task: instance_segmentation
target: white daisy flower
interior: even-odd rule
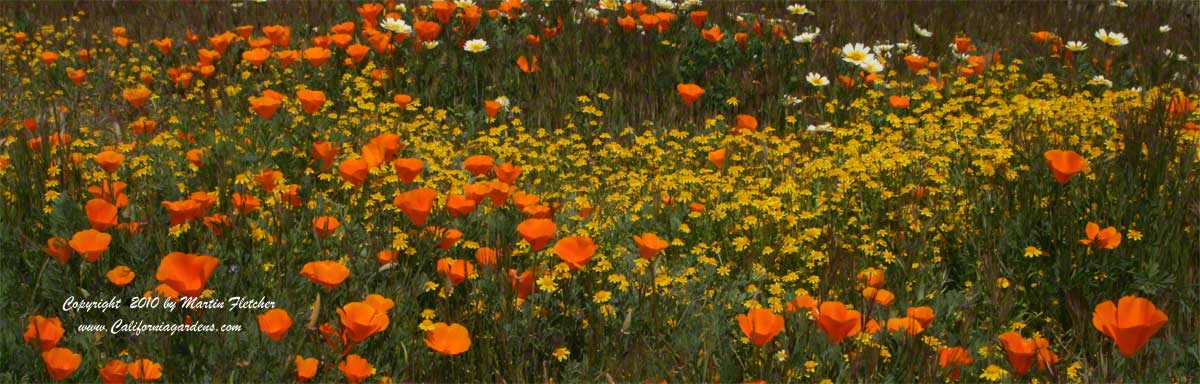
[[[439,41],[435,40],[431,41],[427,41],[423,43],[424,48],[427,49],[431,50],[436,48],[440,45]]]
[[[1129,5],[1128,4],[1121,0],[1114,0],[1110,2],[1110,5],[1116,7],[1121,8],[1125,8]]]
[[[473,53],[479,53],[485,51],[489,49],[488,43],[482,39],[473,39],[465,42],[463,48],[465,51]]]
[[[1069,41],[1065,46],[1065,48],[1073,52],[1080,52],[1084,51],[1088,49],[1088,44],[1077,41]]]
[[[503,108],[507,108],[510,106],[511,102],[509,98],[505,96],[500,96],[496,98],[493,100],[500,104]]]
[[[815,31],[802,33],[793,37],[793,41],[797,43],[803,43],[805,44],[812,43],[815,39],[820,33],[820,29],[818,27]]]
[[[873,59],[874,55],[870,53],[869,48],[860,43],[848,43],[842,47],[843,60],[856,65],[860,65],[869,59]]]
[[[860,68],[867,72],[872,74],[881,72],[885,68],[879,60],[873,56],[871,56],[864,62],[859,64]]]
[[[915,23],[914,22],[913,26],[915,33],[922,37],[928,38],[933,36],[932,32],[928,30],[923,28]]]
[[[380,22],[380,27],[391,32],[399,34],[411,34],[413,30],[407,22],[402,19],[387,18]]]
[[[830,123],[825,123],[818,125],[808,125],[807,130],[809,132],[832,132],[832,127]]]
[[[600,0],[598,6],[600,9],[607,10],[616,10],[619,6],[619,2],[616,0]]]
[[[1101,75],[1097,75],[1092,78],[1088,81],[1088,84],[1093,85],[1098,85],[1108,87],[1112,87],[1112,82]]]
[[[1160,33],[1166,33],[1170,31],[1171,31],[1171,29],[1170,25],[1163,25],[1158,27],[1158,29]]]
[[[455,3],[458,8],[467,8],[475,5],[475,1],[473,0],[456,0]]]
[[[824,76],[820,74],[816,73],[809,73],[806,77],[807,82],[814,86],[819,87],[823,87],[829,84],[829,80]]]
[[[814,13],[808,9],[806,5],[798,4],[788,5],[787,9],[791,14],[796,15],[811,15]]]
[[[675,8],[676,4],[669,0],[653,0],[653,2],[657,8],[664,10],[670,10]]]
[[[1116,47],[1127,45],[1129,41],[1124,34],[1116,32],[1109,32],[1104,29],[1099,29],[1094,36],[1106,44]]]
[[[698,7],[702,5],[702,0],[684,0],[680,5],[681,7],[686,8]]]

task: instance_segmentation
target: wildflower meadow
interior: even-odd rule
[[[238,1],[0,2],[0,382],[364,382],[833,383],[849,382],[1186,383],[1200,380],[1200,3],[1187,1],[898,1],[538,0]]]

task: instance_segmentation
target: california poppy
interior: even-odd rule
[[[341,322],[346,336],[350,341],[359,342],[376,333],[386,330],[390,321],[386,311],[380,311],[380,307],[369,304],[365,302],[351,302],[336,310]]]
[[[750,115],[740,114],[735,117],[735,123],[734,134],[745,134],[757,132],[758,123],[757,119]]]
[[[145,358],[142,358],[127,364],[128,374],[136,380],[144,382],[150,382],[158,380],[162,377],[162,368],[161,364]]]
[[[312,223],[317,236],[324,238],[329,236],[337,230],[340,226],[340,222],[337,218],[329,216],[321,216],[313,219]]]
[[[64,265],[69,261],[73,251],[67,240],[59,237],[53,237],[47,240],[47,247],[43,248],[42,251],[55,260]]]
[[[474,155],[464,159],[464,167],[471,173],[476,176],[480,176],[485,175],[490,172],[493,168],[495,160],[493,157],[484,155]]]
[[[151,95],[151,91],[149,89],[142,87],[137,88],[125,89],[122,93],[123,98],[135,109],[141,108],[144,105]]]
[[[637,26],[637,20],[630,16],[626,16],[617,19],[618,26],[622,28],[625,32],[632,32]]]
[[[885,306],[889,306],[893,303],[895,296],[893,293],[885,289],[867,286],[862,290],[863,295],[867,300],[879,305]]]
[[[1156,307],[1153,303],[1146,299],[1132,295],[1123,297],[1115,304],[1111,300],[1100,303],[1095,307],[1092,319],[1093,326],[1116,343],[1121,354],[1127,358],[1132,357],[1168,320],[1167,315]]]
[[[94,198],[88,201],[85,206],[85,210],[87,214],[89,222],[92,228],[99,231],[103,231],[118,224],[118,210],[116,206],[103,199]]]
[[[252,111],[259,115],[262,119],[267,120],[271,119],[277,111],[281,104],[280,100],[274,98],[262,96],[264,97],[254,97],[250,98],[251,107]]]
[[[242,52],[242,59],[255,67],[258,67],[265,63],[270,57],[271,53],[268,49],[262,48],[255,48]]]
[[[932,323],[935,317],[934,311],[931,307],[925,306],[921,306],[919,307],[911,307],[906,310],[906,317],[912,318],[918,321],[923,327],[928,328]]]
[[[128,371],[126,363],[118,359],[113,359],[108,361],[105,366],[99,369],[99,373],[102,383],[107,384],[122,384],[126,382]]]
[[[697,28],[701,28],[707,19],[708,13],[709,12],[701,10],[697,10],[689,13],[689,18]]]
[[[910,104],[910,100],[908,97],[893,95],[889,96],[889,104],[892,108],[897,109],[905,109],[909,108]]]
[[[921,333],[924,331],[924,327],[917,320],[907,317],[900,318],[891,318],[887,320],[887,327],[889,332],[896,333],[903,330],[906,335],[913,336]]]
[[[394,168],[400,180],[406,183],[411,183],[421,172],[424,167],[424,164],[422,160],[413,158],[399,158],[392,162]]]
[[[1084,245],[1093,246],[1099,249],[1106,249],[1110,250],[1118,247],[1122,240],[1122,234],[1114,227],[1110,226],[1101,230],[1098,224],[1092,222],[1088,222],[1085,228],[1087,238],[1079,240],[1079,243]]]
[[[457,285],[464,281],[470,276],[475,274],[474,266],[469,261],[450,258],[442,258],[437,261],[436,268],[439,273],[448,277],[452,285]]]
[[[313,157],[321,162],[321,169],[326,170],[332,166],[332,163],[337,153],[336,148],[332,145],[334,143],[317,141],[313,143],[312,150]]]
[[[819,327],[823,331],[827,334],[831,343],[838,344],[847,337],[855,335],[859,333],[861,326],[861,315],[860,311],[848,309],[843,303],[835,301],[826,301],[820,305],[815,317]]]
[[[290,27],[278,25],[270,25],[262,27],[262,31],[271,42],[273,46],[280,48],[287,48],[290,44]]]
[[[110,282],[119,287],[123,287],[131,282],[134,278],[136,274],[128,267],[123,265],[120,265],[108,271],[106,275]]]
[[[208,281],[219,262],[217,258],[210,256],[184,253],[180,252],[171,252],[161,260],[156,273],[156,279],[170,287],[182,295],[190,297],[197,297],[203,292]]]
[[[120,166],[124,160],[124,156],[114,151],[103,151],[96,155],[93,160],[95,161],[100,168],[109,173],[115,172]]]
[[[563,238],[556,242],[554,248],[556,255],[573,269],[581,269],[588,263],[597,250],[598,247],[591,238],[583,236],[569,236]]]
[[[344,265],[336,261],[327,260],[309,262],[304,265],[300,273],[311,281],[331,290],[340,285],[350,274],[350,270]]]
[[[903,58],[906,65],[912,72],[917,73],[927,68],[929,63],[929,59],[928,57],[913,55],[908,55]]]
[[[1010,332],[1002,333],[999,337],[1003,348],[1006,353],[1007,359],[1015,372],[1020,375],[1025,375],[1036,360],[1041,368],[1045,368],[1048,364],[1051,365],[1058,360],[1058,356],[1049,350],[1048,340],[1040,337],[1035,337],[1031,339],[1026,339],[1016,332]]]
[[[273,341],[280,341],[286,334],[294,322],[286,310],[279,308],[275,308],[257,316],[257,319],[260,331]]]
[[[342,161],[339,165],[339,175],[346,181],[357,187],[361,187],[365,182],[369,174],[369,164],[364,160],[360,158],[356,159],[350,159]]]
[[[1044,156],[1057,182],[1063,184],[1069,182],[1074,175],[1080,172],[1087,166],[1087,160],[1074,151],[1064,151],[1055,149],[1045,152]]]
[[[297,96],[301,103],[303,109],[309,114],[314,114],[322,108],[326,101],[326,97],[324,93],[320,91],[306,89],[297,92]]]
[[[476,207],[476,201],[471,199],[464,195],[458,194],[447,195],[446,207],[450,212],[452,217],[458,218],[469,215]]]
[[[321,47],[311,47],[306,49],[302,53],[302,57],[312,65],[318,67],[326,64],[332,53],[329,49]]]
[[[412,28],[418,36],[419,41],[423,43],[426,42],[436,40],[440,34],[441,30],[442,30],[441,25],[435,22],[425,21],[417,21],[413,23]]]
[[[430,188],[420,188],[401,193],[396,196],[393,202],[395,206],[403,212],[410,220],[414,224],[420,226],[424,225],[431,211],[438,194],[438,192]]]
[[[784,328],[785,322],[783,316],[775,314],[769,310],[760,308],[750,310],[747,314],[738,315],[736,319],[742,332],[756,346],[761,347],[768,343],[780,333]]]
[[[293,359],[295,367],[295,379],[299,382],[305,382],[313,378],[315,375],[319,366],[319,361],[315,358],[306,358],[297,354]]]
[[[65,333],[65,329],[61,325],[61,321],[56,317],[44,317],[40,315],[35,315],[30,317],[24,335],[24,339],[27,344],[33,344],[35,348],[45,351],[54,348],[59,342]]]
[[[959,36],[954,39],[954,44],[955,48],[958,53],[963,54],[968,53],[970,50],[972,41],[969,37]]]
[[[722,40],[725,36],[725,34],[721,32],[720,27],[715,25],[708,30],[702,30],[702,37],[707,41],[711,43],[716,43]]]
[[[957,380],[960,376],[960,367],[973,364],[974,360],[968,351],[962,347],[954,347],[950,348],[944,348],[939,351],[939,366],[944,369],[949,368],[950,372],[948,376],[948,380]]]
[[[431,330],[427,331],[426,336],[424,340],[426,345],[431,349],[442,355],[455,355],[460,354],[469,350],[471,343],[470,335],[468,329],[457,323],[450,324],[440,323],[434,323]]]
[[[540,65],[538,57],[536,55],[532,55],[527,59],[525,55],[520,55],[516,62],[519,69],[520,70],[525,73],[532,73],[540,71]]]
[[[82,357],[68,349],[59,347],[48,350],[41,353],[42,358],[45,364],[47,371],[52,378],[61,381],[72,375],[78,368],[82,360]]]
[[[786,306],[787,312],[792,313],[805,309],[815,312],[818,304],[817,301],[807,294],[802,294],[796,296],[793,300],[788,302]]]
[[[727,151],[724,149],[721,149],[712,151],[707,154],[707,158],[709,161],[711,163],[719,169],[723,169],[726,158]]]
[[[552,239],[557,227],[553,221],[549,219],[526,219],[517,225],[517,230],[523,239],[530,244],[532,250],[537,251],[541,250]]]
[[[495,118],[498,112],[502,105],[497,101],[493,100],[486,100],[484,103],[484,107],[486,115],[490,118]]]
[[[698,100],[705,93],[704,89],[697,85],[690,83],[678,84],[676,88],[678,94],[685,104],[690,106]]]
[[[401,110],[406,109],[408,105],[412,102],[413,98],[409,95],[405,94],[396,94],[393,98],[393,100]]]
[[[518,274],[516,269],[508,269],[508,279],[510,286],[515,292],[518,299],[523,299],[535,291],[536,287],[534,283],[537,278],[531,269]]]
[[[69,242],[70,247],[82,256],[89,262],[96,262],[100,257],[108,248],[112,238],[109,234],[97,231],[93,229],[88,229],[74,234]]]
[[[660,253],[668,247],[668,243],[664,240],[660,239],[654,232],[646,232],[639,236],[635,235],[633,238],[639,249],[640,257],[646,260],[650,260],[655,256]]]
[[[345,375],[347,381],[352,384],[361,383],[371,376],[374,368],[367,360],[356,354],[350,354],[341,362],[338,365],[339,370]]]
[[[862,283],[868,286],[877,288],[882,286],[885,281],[884,271],[871,267],[863,270],[857,274],[856,278]]]
[[[483,267],[494,267],[497,261],[498,252],[494,249],[489,247],[481,247],[476,249],[475,256],[475,260]]]

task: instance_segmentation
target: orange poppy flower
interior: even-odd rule
[[[275,308],[257,316],[258,325],[261,332],[266,335],[272,340],[278,342],[284,337],[294,322],[291,317],[285,309]]]
[[[447,195],[446,205],[451,214],[452,217],[457,218],[466,216],[473,212],[477,204],[476,200],[473,200],[464,195],[456,194]]]
[[[429,348],[443,355],[455,355],[460,354],[469,350],[471,343],[470,335],[468,329],[457,323],[450,324],[440,323],[434,323],[431,330],[427,331],[424,341]]]
[[[82,360],[82,357],[68,349],[59,347],[61,348],[55,348],[42,352],[41,355],[50,376],[56,380],[61,381],[72,375],[78,368]]]
[[[128,375],[127,364],[118,359],[112,359],[103,367],[99,369],[99,374],[103,384],[121,384],[125,383]]]
[[[496,264],[498,256],[498,252],[494,249],[489,247],[481,247],[476,249],[475,256],[476,262],[480,264],[483,267],[494,267]]]
[[[518,191],[513,194],[513,203],[518,209],[523,210],[528,207],[533,206],[538,204],[540,200],[540,197],[536,195]]]
[[[750,115],[740,114],[735,117],[736,124],[733,132],[735,134],[745,134],[757,132],[758,123],[757,119]]]
[[[817,308],[817,301],[810,296],[805,294],[802,294],[795,297],[793,300],[788,302],[786,308],[787,312],[792,313],[805,309],[813,311]]]
[[[12,35],[17,45],[23,45],[29,36],[24,32],[18,32]]]
[[[219,262],[217,258],[211,256],[176,252],[171,252],[161,260],[156,273],[156,279],[170,287],[182,295],[190,297],[198,297],[205,289],[207,283]]]
[[[49,318],[38,315],[30,316],[27,328],[23,336],[26,344],[34,344],[34,347],[44,351],[52,349],[58,344],[66,330],[61,325],[61,321],[56,317]]]
[[[708,30],[702,30],[702,37],[711,43],[716,43],[722,40],[725,36],[725,34],[721,32],[720,27],[715,25]]]
[[[698,10],[697,11],[693,11],[689,13],[689,18],[697,28],[701,28],[707,19],[708,15],[708,11]]]
[[[59,59],[59,54],[52,51],[44,51],[39,55],[44,64],[48,66],[52,65]]]
[[[904,61],[907,66],[912,72],[917,73],[927,68],[929,61],[928,57],[912,55],[908,55],[904,57]]]
[[[723,149],[711,151],[707,155],[707,160],[714,165],[719,169],[723,169],[726,158],[727,150]]]
[[[1156,307],[1151,301],[1131,295],[1123,297],[1115,305],[1111,300],[1100,303],[1095,307],[1092,319],[1093,326],[1116,343],[1121,354],[1127,358],[1131,358],[1168,320],[1167,315]]]
[[[319,366],[319,361],[315,358],[306,358],[297,354],[293,359],[295,366],[295,380],[302,383],[312,379],[315,375]]]
[[[386,311],[380,311],[380,307],[368,303],[364,302],[351,302],[336,310],[338,314],[346,336],[349,340],[357,343],[376,333],[384,331],[389,325],[390,321]]]
[[[410,95],[404,94],[398,94],[394,96],[393,100],[398,106],[401,110],[405,110],[410,103],[411,103],[413,99]]]
[[[338,364],[338,368],[345,376],[347,381],[352,384],[357,384],[362,382],[372,375],[374,367],[365,359],[356,354],[350,354],[344,360]]]
[[[1079,240],[1079,243],[1084,245],[1093,246],[1099,249],[1106,249],[1110,250],[1118,247],[1122,240],[1122,234],[1114,227],[1110,226],[1101,230],[1098,224],[1092,222],[1088,222],[1085,228],[1087,238]]]
[[[59,237],[53,237],[47,240],[47,247],[43,248],[43,252],[61,264],[65,265],[70,259],[73,251],[67,240]]]
[[[1038,43],[1044,43],[1048,41],[1053,35],[1053,34],[1047,31],[1040,31],[1036,32],[1030,32],[1030,35],[1033,40]]]
[[[521,0],[502,0],[498,7],[498,10],[506,14],[511,18],[516,18],[518,13],[522,10],[523,4]]]
[[[369,174],[369,165],[365,160],[361,159],[349,159],[344,161],[339,164],[339,174],[342,178],[356,187],[361,187],[365,182]]]
[[[521,174],[523,170],[520,166],[516,166],[509,162],[505,162],[495,167],[494,170],[499,180],[504,183],[512,185]]]
[[[501,107],[500,103],[494,100],[486,100],[484,103],[485,112],[489,118],[495,118],[498,112]]]
[[[168,54],[173,46],[173,41],[169,38],[165,38],[157,40],[151,40],[151,42],[163,55]]]
[[[290,44],[291,31],[289,27],[278,25],[262,26],[262,31],[271,42],[273,46],[281,48],[287,48]]]
[[[1024,375],[1028,372],[1035,360],[1039,363],[1039,367],[1045,369],[1048,365],[1052,365],[1058,360],[1058,356],[1049,350],[1048,340],[1040,337],[1035,337],[1031,339],[1025,339],[1019,334],[1011,331],[1001,334],[999,338],[1006,355],[1007,359],[1015,372],[1020,375]]]
[[[960,37],[955,38],[954,42],[955,48],[958,53],[965,54],[970,51],[971,45],[972,40],[968,37]]]
[[[448,229],[443,231],[442,232],[442,238],[439,242],[437,246],[442,249],[448,249],[462,240],[463,234],[462,232],[456,229]]]
[[[93,229],[89,229],[75,233],[69,242],[70,247],[82,256],[89,262],[96,262],[100,257],[108,248],[112,238],[109,234],[97,231]]]
[[[304,59],[310,63],[310,64],[318,67],[326,64],[332,53],[329,49],[321,47],[311,47],[304,50],[302,54]]]
[[[431,211],[438,194],[438,191],[428,188],[419,188],[402,193],[397,195],[393,202],[395,206],[403,212],[410,220],[414,224],[420,226],[424,225]]]
[[[467,168],[469,173],[478,176],[486,175],[488,173],[492,172],[492,164],[496,163],[496,158],[484,155],[477,155],[468,157],[463,162],[463,168]]]
[[[887,327],[890,332],[895,333],[903,331],[909,336],[914,336],[923,332],[924,328],[918,320],[906,317],[901,318],[892,318],[887,320]]]
[[[738,315],[736,319],[742,332],[756,346],[761,347],[768,343],[780,333],[784,328],[785,322],[783,316],[774,313],[766,309],[759,308],[750,310],[747,314]]]
[[[650,260],[655,256],[660,253],[668,247],[668,243],[664,240],[660,239],[654,232],[646,232],[639,236],[636,235],[632,237],[639,249],[639,253],[642,258],[646,260]]]
[[[879,288],[885,283],[885,278],[884,271],[871,267],[872,268],[867,268],[857,274],[856,278],[862,283],[868,286]]]
[[[235,193],[231,195],[231,199],[234,206],[238,211],[240,213],[244,215],[254,211],[260,206],[261,200],[255,196],[248,194]]]
[[[1197,104],[1192,102],[1188,97],[1181,95],[1173,98],[1167,105],[1168,116],[1174,119],[1182,119],[1188,116],[1190,113],[1198,108]]]
[[[432,2],[431,7],[433,12],[443,25],[449,23],[457,8],[457,5],[451,1],[436,0]]]
[[[451,258],[442,258],[437,261],[436,266],[437,272],[448,277],[452,285],[457,285],[464,281],[470,276],[475,274],[474,265],[465,260],[459,260]]]
[[[518,69],[524,73],[532,73],[540,71],[540,65],[538,57],[532,54],[529,59],[524,55],[520,55],[517,59],[516,63],[518,67]]]
[[[435,22],[425,21],[417,21],[413,23],[412,28],[418,36],[419,41],[423,43],[426,42],[436,40],[440,34],[441,30],[442,30],[441,25]]]
[[[948,376],[948,380],[957,380],[960,376],[960,367],[973,364],[974,360],[968,351],[962,347],[954,347],[950,348],[944,348],[939,351],[939,366],[944,369],[949,368],[951,370]]]
[[[94,198],[88,201],[85,206],[85,210],[87,214],[89,222],[92,228],[99,231],[103,231],[118,224],[118,210],[116,206],[103,199]]]
[[[1048,150],[1044,155],[1048,165],[1051,169],[1056,181],[1061,184],[1069,182],[1074,175],[1080,172],[1087,166],[1087,160],[1074,151]]]
[[[158,380],[162,377],[162,365],[146,358],[142,358],[127,364],[128,374],[136,380],[144,382],[150,382]]]
[[[583,268],[590,260],[597,250],[598,247],[591,238],[583,236],[569,236],[561,239],[554,244],[554,251],[559,258],[569,265],[571,269],[575,270]]]
[[[274,191],[279,182],[283,180],[283,173],[277,170],[269,169],[264,169],[254,176],[255,180],[263,190],[269,194]]]
[[[255,48],[250,50],[242,52],[242,59],[255,67],[258,67],[265,63],[271,56],[271,52],[265,48]]]
[[[527,219],[518,224],[517,231],[524,240],[530,244],[532,250],[537,251],[543,249],[548,242],[552,239],[557,227],[553,221],[549,219]]]
[[[531,269],[523,272],[518,275],[517,270],[513,269],[508,269],[508,279],[511,287],[515,292],[519,300],[520,299],[524,299],[534,292],[536,288],[535,283],[535,275]]]
[[[86,72],[82,70],[76,70],[68,69],[68,72],[67,72],[69,80],[76,84],[80,84],[86,80]]]
[[[250,97],[251,110],[261,117],[262,119],[267,120],[271,119],[280,107],[281,103],[278,99],[263,96],[263,97]]]
[[[321,216],[313,219],[312,223],[317,236],[324,238],[329,236],[335,232],[340,226],[340,222],[337,218],[329,216]]]
[[[384,250],[377,253],[377,260],[380,265],[385,265],[396,261],[399,256],[399,252],[394,250]]]
[[[637,20],[630,16],[626,16],[618,19],[617,22],[618,26],[621,27],[624,32],[632,32],[637,26]]]
[[[122,93],[123,98],[135,109],[141,108],[151,96],[151,92],[148,88],[140,87],[138,88],[132,88],[123,90]]]
[[[686,105],[691,105],[697,101],[705,92],[703,88],[695,84],[689,83],[677,85],[677,93]]]
[[[413,158],[397,158],[392,164],[399,178],[405,183],[411,183],[421,172],[424,167],[424,164],[422,160]]]
[[[331,290],[336,288],[349,277],[350,271],[346,266],[336,261],[327,260],[307,262],[302,268],[301,274],[311,281]]]
[[[209,38],[208,41],[213,50],[223,55],[227,50],[229,44],[233,42],[235,35],[227,31],[221,34],[215,35]]]
[[[300,52],[296,50],[285,50],[283,51],[279,51],[272,54],[278,61],[279,66],[285,68],[290,66],[300,61],[302,56]]]
[[[337,151],[333,144],[329,142],[322,142],[318,141],[313,144],[312,149],[313,158],[321,161],[321,169],[326,170],[332,166],[332,163],[337,153]]]
[[[734,34],[734,41],[740,46],[744,48],[748,42],[749,38],[749,34],[744,32],[739,32]]]
[[[906,310],[906,317],[908,317],[916,320],[920,323],[922,327],[929,328],[935,318],[934,310],[930,307],[926,306],[921,306],[919,307],[911,307]]]
[[[314,114],[322,108],[326,101],[326,97],[324,93],[320,91],[310,90],[302,90],[297,92],[297,96],[301,103],[303,109],[309,114]]]
[[[357,64],[364,60],[365,56],[369,52],[370,48],[364,45],[359,44],[355,44],[346,48],[346,53],[351,59],[353,63]]]
[[[910,99],[907,97],[893,95],[889,97],[889,103],[892,108],[897,109],[905,109],[909,108],[910,104]]]
[[[123,287],[131,282],[134,278],[136,274],[128,267],[123,265],[120,265],[107,272],[106,276],[110,282],[119,287]]]
[[[843,303],[835,301],[829,301],[821,303],[815,317],[819,327],[823,331],[827,334],[831,343],[838,344],[847,337],[855,335],[859,333],[861,326],[861,315],[860,311],[848,309]]]
[[[364,18],[364,26],[375,26],[378,22],[378,16],[384,9],[384,5],[377,3],[367,3],[358,7],[356,10],[359,15]]]
[[[863,297],[876,304],[884,306],[889,306],[893,303],[895,296],[893,293],[887,290],[868,286],[862,290]]]

